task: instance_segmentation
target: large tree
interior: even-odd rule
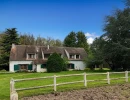
[[[16,44],[20,43],[19,42],[18,34],[17,33],[16,28],[13,28],[9,29],[5,29],[7,30],[3,33],[5,34],[3,35],[1,40],[0,43],[1,49],[0,47],[1,51],[1,56],[0,63],[1,65],[5,65],[8,66],[9,62],[9,58],[11,47],[13,43]]]
[[[103,34],[102,39],[104,39],[105,43],[103,51],[105,60],[106,60],[113,70],[120,69],[118,68],[123,68],[125,70],[129,68],[130,66],[129,60],[130,58],[130,8],[128,7],[127,7],[122,10],[117,9],[114,14],[106,17],[106,22],[104,26],[104,30],[105,34]]]
[[[96,68],[95,67],[100,65],[103,64],[104,60],[103,56],[103,52],[102,51],[104,43],[102,39],[100,38],[96,38],[90,46],[89,52],[87,57],[85,61],[85,62],[87,66],[88,67],[92,69]]]
[[[69,47],[76,47],[76,33],[72,31],[73,32],[71,32],[65,37],[64,42],[64,46]]]
[[[104,34],[100,37],[94,41],[90,48],[91,52],[90,52],[88,57],[87,62],[89,65],[89,66],[93,66],[97,63],[95,62],[103,63],[103,61],[106,61],[112,70],[126,70],[130,69],[130,60],[129,62],[130,56],[130,0],[126,0],[126,2],[125,2],[127,6],[123,10],[117,9],[116,9],[114,13],[108,16],[106,16],[104,27]]]
[[[85,50],[86,51],[88,52],[88,48],[89,46],[87,42],[87,39],[85,35],[82,31],[78,31],[80,32],[77,32],[76,37],[77,35],[77,45],[76,43],[77,47],[83,47]]]
[[[65,37],[64,42],[64,46],[69,47],[83,47],[88,53],[88,46],[87,39],[85,35],[82,31],[80,31],[76,33],[72,31],[73,32],[71,32]]]

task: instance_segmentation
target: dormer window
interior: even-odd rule
[[[76,55],[76,59],[80,59],[80,55]]]
[[[74,59],[74,55],[70,55],[70,59]]]
[[[70,54],[69,58],[72,59],[80,59],[80,55],[78,54]]]
[[[35,59],[36,58],[35,54],[27,54],[27,59]]]
[[[44,54],[44,58],[47,59],[49,58],[50,54]]]

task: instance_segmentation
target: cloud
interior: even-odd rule
[[[94,37],[92,38],[100,37],[95,34],[97,33],[91,33],[87,32],[86,34],[85,32],[85,36],[89,38],[90,37]]]
[[[85,36],[89,37],[93,35],[87,32],[86,34],[85,32]]]
[[[92,44],[95,38],[100,36],[95,35],[97,34],[95,33],[91,33],[87,32],[88,33],[85,33],[86,38],[87,36],[87,40],[88,44]]]
[[[91,37],[87,39],[88,44],[92,44],[94,40],[95,39]]]

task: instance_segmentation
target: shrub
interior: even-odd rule
[[[67,64],[68,66],[68,59],[65,57],[63,57],[63,67],[62,71],[68,71]]]
[[[84,71],[91,71],[91,69],[89,68],[85,68]]]
[[[48,58],[47,65],[47,72],[61,72],[63,68],[64,64],[64,60],[61,58],[59,54],[55,53],[54,53]]]
[[[4,69],[0,70],[0,72],[7,72],[5,71],[7,70]]]

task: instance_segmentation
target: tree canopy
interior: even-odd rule
[[[65,37],[64,42],[64,46],[69,47],[76,47],[76,43],[77,41],[75,32],[71,31],[73,32],[71,32]]]
[[[8,66],[9,62],[9,58],[11,47],[13,43],[16,44],[20,43],[19,42],[18,34],[17,33],[16,28],[12,28],[10,29],[6,29],[6,30],[2,36],[0,43],[1,48],[0,49],[1,53],[0,60],[0,64]]]
[[[123,68],[124,70],[128,69],[129,66],[130,68],[130,63],[127,62],[129,62],[130,54],[129,56],[130,48],[130,23],[129,25],[130,21],[130,8],[126,7],[128,8],[126,8],[122,10],[117,9],[114,14],[106,17],[106,21],[104,29],[105,34],[101,37],[103,38],[105,42],[104,51],[103,50],[105,57],[106,61],[110,64],[111,62],[112,68],[112,69]]]
[[[85,35],[82,31],[80,31],[76,33],[72,31],[73,32],[71,32],[65,37],[64,42],[64,46],[69,47],[83,47],[88,53],[88,46],[87,39]]]
[[[99,60],[107,62],[112,70],[126,70],[130,69],[130,60],[129,62],[130,56],[130,23],[130,8],[128,6],[122,10],[118,9],[116,9],[114,13],[110,15],[106,16],[104,27],[103,29],[104,33],[104,34],[97,39],[95,39],[95,40],[91,46],[91,50],[93,57],[92,59],[96,59],[97,62]]]
[[[41,37],[39,36],[35,38],[32,34],[21,34],[23,35],[19,35],[20,40],[19,43],[19,44],[24,45],[32,45],[45,46],[49,45],[52,46],[62,46],[63,44],[61,40],[57,39],[52,39],[54,38],[48,37],[47,38]]]

